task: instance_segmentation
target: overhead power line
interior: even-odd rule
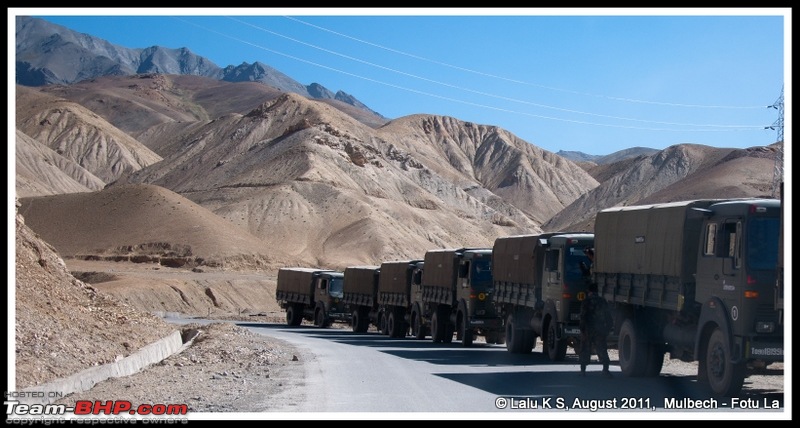
[[[766,129],[777,130],[777,148],[775,156],[774,170],[772,188],[772,196],[776,198],[780,185],[783,180],[783,172],[784,122],[784,91],[782,87],[780,97],[771,105],[766,108],[775,108],[778,112],[778,119],[770,126],[766,127]]]

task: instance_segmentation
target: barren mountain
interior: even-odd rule
[[[105,182],[113,181],[122,175],[160,161],[161,157],[129,135],[112,126],[104,119],[80,105],[27,87],[17,86],[16,95],[16,126],[19,131],[49,147],[58,154],[73,161]]]
[[[620,161],[626,167],[603,181],[601,185],[583,195],[542,226],[547,231],[565,230],[593,230],[595,213],[601,209],[609,207],[708,198],[771,197],[776,146],[755,147],[748,149],[729,149],[683,144],[670,147],[652,156]],[[606,171],[613,170],[615,163],[604,167]],[[596,176],[601,177],[606,173],[597,171]]]
[[[27,224],[64,257],[106,257],[112,260],[127,260],[131,258],[143,262],[156,262],[176,266],[222,266],[227,264],[254,267],[270,265],[275,261],[286,261],[281,246],[269,248],[260,240],[204,208],[164,188],[150,185],[120,185],[99,191],[27,198],[20,198],[20,212],[26,219]]]
[[[75,110],[76,104],[51,96],[58,94],[99,111],[93,119],[97,135],[119,135],[121,128],[141,146],[164,159],[103,182],[112,186],[128,183],[154,184],[173,191],[232,223],[297,264],[343,267],[353,264],[376,264],[388,259],[415,258],[432,247],[489,246],[497,236],[576,228],[591,230],[591,219],[600,208],[649,200],[676,200],[681,195],[764,196],[771,182],[773,148],[755,148],[749,151],[686,145],[675,146],[648,157],[643,156],[588,168],[588,172],[572,161],[538,148],[497,127],[466,122],[446,116],[416,115],[396,119],[376,129],[321,101],[272,90],[261,84],[229,83],[193,76],[139,75],[97,79],[76,85],[38,88],[18,88],[18,122],[32,124],[41,116],[41,104],[61,103]],[[60,135],[40,120],[37,133],[46,144]],[[694,190],[693,177],[701,177],[706,191]],[[114,123],[102,125],[102,117]],[[276,260],[285,257],[274,250]],[[83,248],[88,254],[97,248]]]
[[[149,139],[162,141],[159,150],[165,157],[163,162],[125,177],[118,183],[149,183],[168,188],[206,207],[266,241],[271,246],[281,245],[303,262],[330,265],[377,263],[390,258],[415,258],[431,247],[489,246],[497,235],[536,232],[540,223],[597,183],[584,171],[569,161],[534,147],[499,128],[462,122],[453,118],[420,115],[399,119],[376,130],[327,105],[292,94],[285,94],[258,107],[246,115],[230,114],[194,127],[183,134],[176,134],[173,126],[156,127],[171,132],[158,138],[156,128],[148,131]],[[529,195],[539,195],[533,202]]]
[[[16,188],[18,197],[34,196],[95,191],[102,189],[105,183],[100,179],[75,162],[60,155],[45,145],[17,130],[15,151],[16,159]]]

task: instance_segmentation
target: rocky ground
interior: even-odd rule
[[[107,380],[96,385],[89,391],[70,395],[57,402],[69,405],[82,400],[94,401],[123,400],[131,401],[134,406],[141,404],[186,404],[191,413],[291,411],[292,405],[302,401],[301,386],[304,378],[303,361],[314,356],[303,354],[287,343],[254,333],[231,323],[220,322],[205,325],[197,324],[187,324],[182,328],[199,330],[200,334],[189,348],[162,361],[135,375]]]

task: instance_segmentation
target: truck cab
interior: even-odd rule
[[[317,274],[314,280],[314,300],[316,303],[314,318],[315,325],[319,327],[326,327],[330,325],[332,321],[350,322],[352,316],[347,309],[343,299],[343,292],[344,272],[325,271]]]
[[[544,251],[544,260],[542,272],[542,284],[541,299],[544,303],[541,317],[534,317],[533,322],[542,322],[534,330],[542,333],[544,351],[550,360],[555,361],[564,360],[568,346],[576,347],[580,339],[579,327],[581,302],[585,299],[588,284],[591,280],[590,270],[593,262],[588,255],[594,248],[594,235],[589,233],[558,233],[540,235],[539,242]]]

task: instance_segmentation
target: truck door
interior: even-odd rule
[[[548,300],[553,301],[556,305],[556,309],[560,311],[561,302],[560,295],[561,297],[562,281],[561,272],[559,269],[561,254],[560,248],[548,248],[545,253],[543,275],[544,289],[542,295],[544,300]]]
[[[696,290],[696,298],[701,301],[713,296],[735,299],[741,287],[742,265],[742,222],[738,219],[726,219],[721,221],[710,221],[705,224],[701,246],[701,255],[698,261],[696,276],[697,283]],[[735,303],[732,301],[727,304]]]

